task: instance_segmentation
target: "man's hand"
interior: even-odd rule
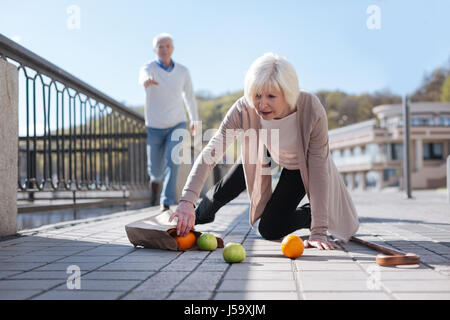
[[[190,133],[192,136],[196,135],[197,131],[197,126],[195,124],[191,124],[190,127]]]
[[[146,88],[150,86],[151,85],[158,85],[159,83],[151,79],[148,80],[144,82],[144,87]]]
[[[305,240],[304,243],[305,248],[314,247],[318,248],[320,250],[324,250],[322,249],[328,250],[339,249],[339,246],[335,244],[326,241],[316,240]]]
[[[170,222],[176,217],[178,218],[177,227],[177,235],[182,236],[187,235],[190,231],[194,229],[195,221],[195,211],[194,206],[191,202],[181,200],[175,212],[170,216],[169,221]]]

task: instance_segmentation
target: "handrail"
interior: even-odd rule
[[[19,112],[19,123],[23,124],[26,131],[19,138],[19,168],[18,186],[21,191],[31,192],[49,190],[107,190],[148,189],[148,181],[146,153],[147,135],[144,116],[129,108],[29,50],[0,34],[0,59],[13,61],[18,64],[19,76],[23,75],[24,86],[19,88],[19,110],[26,107],[25,112]],[[49,83],[44,82],[45,78],[51,79]],[[59,83],[64,88],[57,88]],[[76,91],[73,95],[69,90]]]
[[[106,104],[112,105],[124,113],[131,117],[144,121],[144,117],[139,113],[124,106],[119,102],[108,96],[64,70],[6,37],[0,33],[0,54],[3,58],[7,57],[19,62],[24,66],[29,67],[58,81],[73,88],[77,88],[83,93],[89,96],[94,96],[98,98],[97,100],[101,101]]]

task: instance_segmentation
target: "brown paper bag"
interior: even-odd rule
[[[161,213],[159,213],[148,218],[130,223],[125,226],[126,231],[129,241],[135,246],[141,246],[145,248],[151,248],[173,250],[178,250],[178,245],[175,239],[167,232],[169,229],[176,228],[176,219],[169,223],[169,218],[172,212],[167,210]],[[216,237],[218,244],[218,248],[223,248],[224,244],[222,238]],[[192,230],[197,239],[203,233],[193,230]],[[189,250],[199,250],[196,242]]]

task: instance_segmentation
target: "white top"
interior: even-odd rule
[[[264,120],[261,116],[261,129],[267,129],[267,142],[265,144],[273,160],[280,165],[290,170],[294,170],[299,169],[298,150],[299,146],[298,141],[298,129],[297,112],[295,112],[281,119]],[[276,139],[276,131],[271,130],[278,130],[279,139]]]
[[[155,61],[147,62],[140,70],[138,83],[143,85],[145,81],[152,79],[160,84],[156,85],[151,85],[146,88],[145,121],[146,126],[154,128],[168,128],[186,120],[186,116],[184,106],[187,105],[188,114],[191,122],[199,120],[198,111],[190,75],[188,69],[179,63],[175,63],[173,70],[168,72],[161,68]]]

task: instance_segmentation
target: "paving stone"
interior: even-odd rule
[[[10,270],[11,271],[0,271],[0,279],[9,277],[16,274],[23,272],[24,271],[17,271],[19,270],[14,271]]]
[[[359,291],[355,292],[349,291],[351,292],[335,292],[324,291],[320,292],[303,292],[303,296],[305,300],[390,300],[392,299],[389,295],[384,292],[379,291],[375,292],[363,292]]]
[[[223,274],[222,272],[205,272],[197,271],[192,273],[186,278],[176,287],[175,287],[174,291],[203,291],[201,290],[209,291],[213,291],[216,287]]]
[[[270,255],[276,256],[281,254],[281,253],[280,249],[269,249],[265,250],[246,250],[246,256],[249,257],[255,256],[255,257],[259,256]]]
[[[420,256],[420,260],[422,263],[431,264],[450,264],[450,261],[444,257],[436,254],[432,254],[434,255],[422,255]]]
[[[308,255],[303,255],[296,259],[299,261],[306,261],[304,262],[310,261],[315,262],[334,263],[353,263],[355,262],[351,257],[347,256],[328,256],[322,255],[318,256]]]
[[[268,255],[265,256],[263,255],[246,257],[245,262],[248,263],[259,263],[263,264],[280,263],[290,263],[290,259],[281,254],[280,254],[276,256]]]
[[[179,272],[161,272],[156,273],[150,278],[143,282],[136,288],[132,292],[142,291],[146,292],[157,291],[170,291],[187,276],[190,272],[177,271]]]
[[[297,259],[295,262],[298,270],[308,271],[319,270],[328,270],[343,271],[352,270],[357,271],[361,270],[361,269],[356,262],[354,263],[335,263],[324,261],[302,261],[301,259]]]
[[[50,249],[32,251],[33,255],[42,255],[47,256],[45,255],[52,256],[69,256],[74,254],[78,254],[87,249],[83,249],[77,248],[79,249],[66,249],[56,248],[58,249],[48,248]]]
[[[166,255],[152,256],[137,256],[127,255],[125,256],[120,258],[116,260],[116,262],[123,263],[146,263],[165,262],[169,262],[175,258],[177,257],[175,256]],[[107,257],[109,256],[105,256],[103,257]]]
[[[118,291],[95,291],[79,290],[73,289],[75,290],[68,290],[64,291],[60,290],[54,290],[46,292],[33,298],[33,300],[114,300],[119,298],[124,292]]]
[[[62,282],[59,280],[0,280],[0,291],[7,290],[31,290],[35,289],[42,290],[46,290]]]
[[[175,262],[171,263],[163,268],[162,271],[191,271],[195,269],[200,263],[202,261],[198,260],[193,260],[195,261]]]
[[[278,272],[259,270],[254,270],[248,273],[243,272],[237,269],[231,269],[225,274],[224,279],[227,280],[235,280],[239,279],[246,280],[288,280],[294,280],[294,276],[292,271],[278,271]]]
[[[96,256],[76,255],[72,255],[70,256],[62,259],[57,262],[62,263],[83,263],[87,262],[100,263],[106,264],[118,258],[114,256],[102,256],[104,255]]]
[[[382,283],[392,292],[446,292],[450,293],[450,280],[419,280],[415,281],[393,280],[382,280]]]
[[[167,298],[167,300],[207,300],[211,298],[214,292],[210,291],[194,291],[190,290],[192,291],[176,291],[171,293]]]
[[[240,271],[241,272],[249,272],[257,270],[274,271],[291,271],[292,268],[289,262],[285,263],[272,263],[268,264],[256,263],[237,263],[231,264],[230,269],[230,270],[235,269]]]
[[[17,290],[9,289],[7,290],[0,290],[0,300],[24,300],[29,298],[43,291],[39,290]]]
[[[12,276],[11,276],[7,279],[29,279],[42,280],[59,279],[63,280],[68,278],[71,274],[68,274],[64,271],[29,271],[27,272],[22,273]]]
[[[106,280],[144,280],[153,274],[154,274],[154,271],[131,271],[133,272],[125,271],[94,271],[84,275],[83,274],[83,279]]]
[[[344,279],[336,280],[325,278],[312,278],[302,277],[300,281],[300,287],[302,292],[305,291],[370,291],[374,290],[374,286],[372,286],[372,282],[368,279],[352,280],[348,279]],[[381,291],[381,288],[377,289]]]
[[[199,265],[196,270],[197,271],[207,272],[222,271],[222,274],[229,266],[229,264],[222,260],[223,261],[215,262],[204,262]]]
[[[88,271],[94,270],[98,268],[104,264],[105,263],[99,262],[95,262],[97,263],[91,262],[69,263],[63,263],[56,262],[45,265],[44,265],[32,271],[62,271],[66,272],[67,268],[72,265],[75,265],[79,267],[82,273]]]
[[[81,290],[105,291],[127,291],[131,289],[141,282],[137,280],[103,280],[85,279],[81,275],[80,282]],[[57,287],[52,290],[58,290],[73,291],[73,289],[68,289],[66,284]]]
[[[293,281],[285,280],[263,280],[265,281],[257,280],[248,280],[244,281],[240,280],[224,280],[216,291],[296,291],[296,286]]]
[[[308,270],[302,270],[297,272],[297,278],[301,280],[307,279],[313,279],[321,281],[353,280],[364,280],[368,279],[370,275],[362,270],[358,271],[351,270],[339,271],[339,272],[327,270],[314,271]]]
[[[168,263],[164,261],[162,262],[143,263],[137,262],[128,263],[118,262],[113,262],[99,268],[100,271],[116,270],[117,271],[157,271],[164,267],[164,266]]]
[[[213,300],[236,300],[234,301],[243,300],[298,300],[298,296],[296,292],[283,292],[261,291],[255,292],[250,291],[248,292],[219,292],[214,296]],[[261,302],[257,304],[260,305],[265,303]]]
[[[432,268],[428,266],[423,264],[417,265],[409,265],[387,266],[381,266],[374,262],[362,261],[358,261],[358,264],[365,270],[369,269],[370,270],[378,269],[381,272],[399,272],[414,271],[429,270],[427,271],[433,270]]]
[[[406,272],[390,272],[388,271],[384,272],[380,272],[380,281],[389,280],[404,280],[408,281],[421,280],[450,280],[450,277],[446,276],[435,271],[430,271],[426,270],[418,271],[411,270]],[[450,287],[449,290],[450,292]]]
[[[83,255],[88,255],[99,256],[103,255],[108,256],[121,256],[132,252],[135,251],[134,247],[129,247],[121,246],[111,247],[107,246],[103,247],[104,246],[92,249],[83,252]]]
[[[48,263],[61,259],[61,257],[37,255],[26,254],[26,255],[15,256],[9,259],[4,261],[5,262],[9,262],[13,263],[20,262],[28,262],[32,263],[37,262],[43,262]]]
[[[163,290],[158,291],[154,290],[155,291],[144,291],[140,290],[142,291],[133,291],[120,298],[120,299],[127,300],[162,300],[169,296],[172,293],[169,291],[161,291]]]
[[[395,297],[400,300],[450,300],[450,292],[413,292],[403,293],[399,292],[397,293],[393,293],[394,297]]]
[[[46,264],[45,262],[2,262],[0,265],[0,271],[24,271],[28,270],[42,266]]]

